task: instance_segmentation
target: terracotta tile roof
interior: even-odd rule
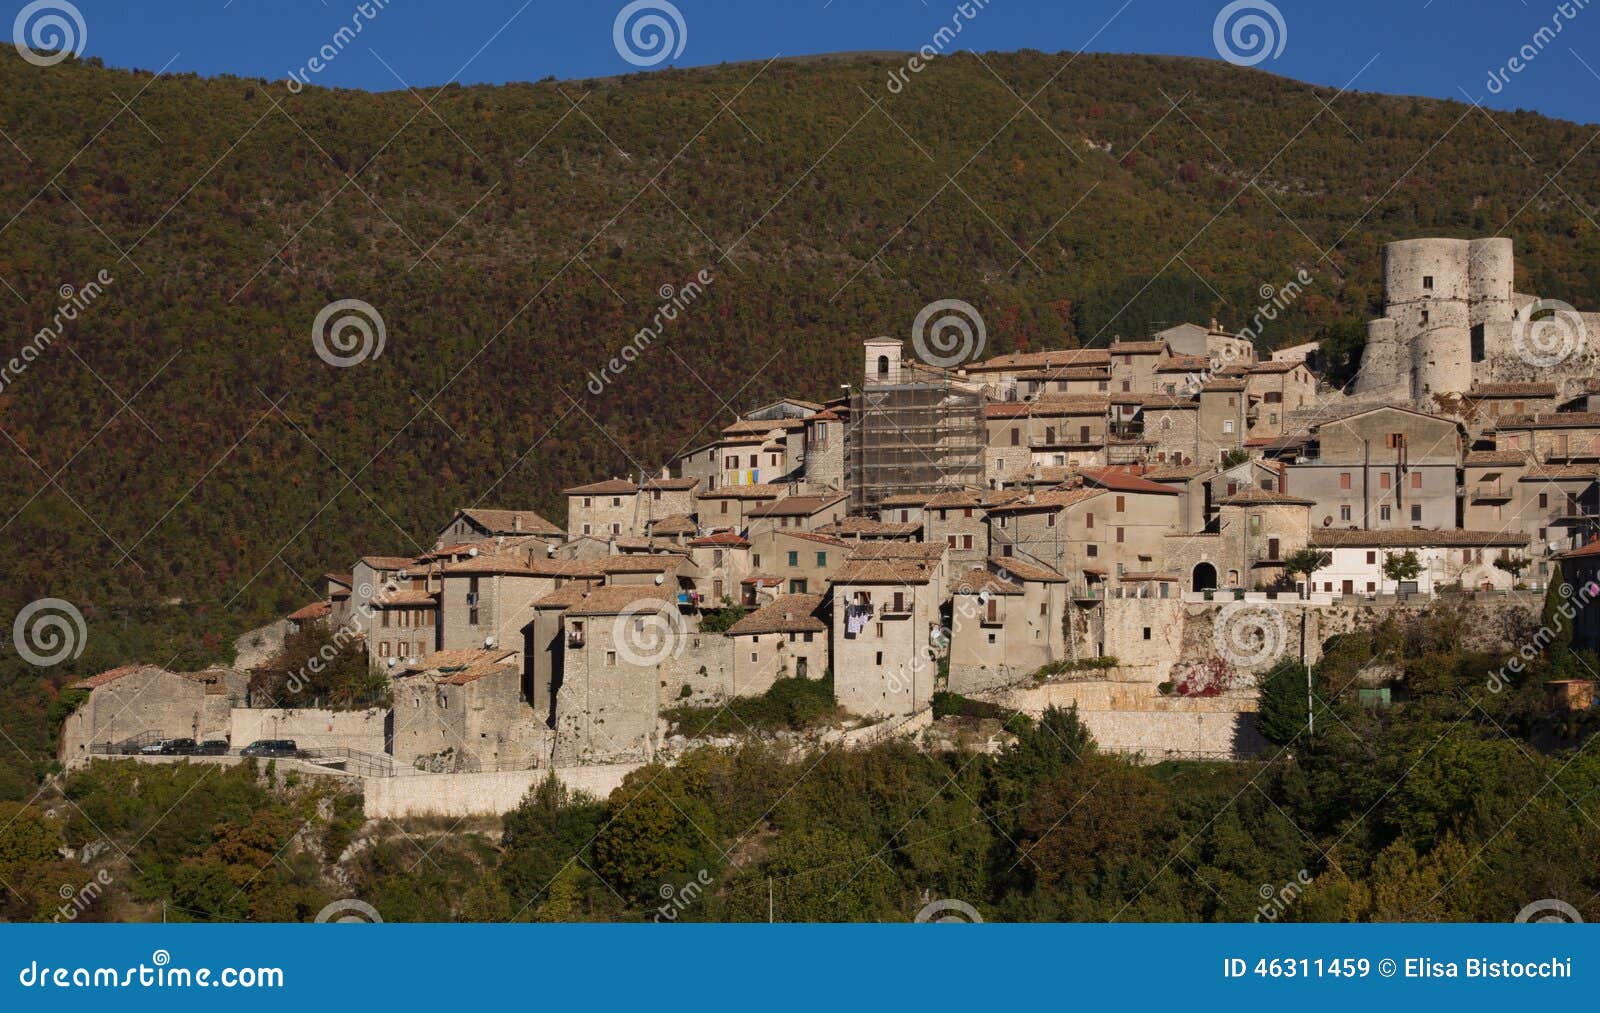
[[[658,612],[667,609],[676,598],[676,591],[645,585],[617,585],[588,589],[567,609],[570,616],[594,616],[617,615],[633,611],[648,612]]]
[[[564,535],[564,530],[533,511],[519,510],[460,508],[457,512],[493,535],[529,534],[559,536]]]
[[[1533,465],[1517,480],[1522,481],[1594,481],[1600,474],[1594,465]]]
[[[649,522],[649,531],[657,535],[698,534],[698,527],[694,518],[687,514],[674,514]]]
[[[908,493],[888,496],[878,502],[880,507],[892,507],[896,506],[907,507],[911,506],[920,507],[926,503],[929,497],[923,493]]]
[[[1201,392],[1243,392],[1246,388],[1245,382],[1241,380],[1225,379],[1214,379],[1202,385]]]
[[[1600,412],[1553,412],[1529,415],[1499,418],[1494,428],[1498,430],[1517,429],[1588,428],[1600,428]]]
[[[1518,397],[1529,398],[1552,398],[1558,395],[1558,385],[1554,383],[1532,382],[1509,382],[1474,385],[1464,395],[1469,398],[1514,398]]]
[[[775,534],[796,538],[832,547],[845,548],[858,544],[816,532],[804,531],[793,529],[776,529]]]
[[[922,530],[922,522],[911,522],[899,523],[883,522],[868,518],[851,516],[835,523],[817,528],[820,533],[833,535],[881,538],[907,538]]]
[[[689,545],[695,547],[748,547],[752,544],[734,531],[720,531],[711,535],[690,540]]]
[[[1143,397],[1143,403],[1146,410],[1198,410],[1199,406],[1198,401],[1189,396],[1179,395],[1156,394]]]
[[[635,495],[638,491],[638,487],[632,482],[618,478],[568,488],[563,490],[563,494],[567,496],[582,495],[586,496],[601,495],[619,496],[624,495]]]
[[[1106,394],[1051,394],[1040,396],[1028,403],[1032,408],[1032,415],[1036,417],[1053,417],[1102,414],[1107,410],[1109,401]]]
[[[696,493],[697,499],[775,499],[787,493],[789,486],[778,484],[753,484],[749,485],[723,486],[713,489],[703,489]]]
[[[92,690],[141,671],[155,668],[154,666],[139,664],[130,664],[110,669],[72,684],[72,688]]]
[[[1082,472],[1085,482],[1116,492],[1144,493],[1160,495],[1179,495],[1179,491],[1127,472],[1109,468],[1107,469],[1086,469]]]
[[[1586,558],[1600,556],[1600,538],[1596,538],[1576,549],[1557,554],[1555,559]]]
[[[600,568],[608,574],[673,573],[688,562],[684,557],[670,554],[638,554],[632,555],[612,556],[600,561]]]
[[[729,425],[721,430],[723,434],[732,436],[754,434],[766,434],[776,430],[798,430],[804,428],[806,418],[787,418],[768,420],[742,420]]]
[[[1252,365],[1247,368],[1247,372],[1251,374],[1286,374],[1304,366],[1304,360],[1270,360]]]
[[[1201,465],[1188,465],[1184,466],[1171,466],[1159,467],[1147,470],[1144,475],[1146,479],[1157,482],[1176,481],[1188,481],[1211,473],[1214,469]]]
[[[437,685],[464,686],[491,675],[514,673],[520,669],[515,664],[507,663],[488,663],[469,668],[462,671],[444,676],[437,680]]]
[[[945,555],[946,547],[941,544],[916,542],[885,541],[881,542],[859,543],[848,556],[849,561],[904,559],[936,561]]]
[[[975,568],[959,576],[951,585],[951,594],[978,594],[1019,595],[1023,593],[1023,588],[1000,577],[983,568]]]
[[[1175,354],[1167,361],[1159,365],[1156,371],[1160,373],[1192,373],[1201,374],[1210,370],[1210,360],[1205,356],[1199,355]]]
[[[322,574],[325,579],[335,584],[341,585],[347,589],[353,588],[353,575],[349,573],[336,573],[330,572]]]
[[[331,604],[327,601],[317,601],[306,605],[285,617],[288,621],[300,622],[323,618],[331,614]]]
[[[1108,350],[1111,355],[1127,354],[1159,354],[1167,350],[1167,343],[1163,340],[1149,340],[1147,341],[1128,341],[1111,343]]]
[[[848,498],[843,494],[830,494],[826,495],[791,495],[753,508],[746,513],[749,518],[811,516],[824,511],[838,504]]]
[[[1314,506],[1315,502],[1311,500],[1295,497],[1286,493],[1255,488],[1248,488],[1233,495],[1220,498],[1216,503],[1220,506],[1244,506],[1263,505]]]
[[[1490,466],[1499,466],[1503,467],[1524,465],[1528,463],[1527,455],[1523,451],[1507,450],[1501,451],[1474,451],[1464,454],[1463,463],[1467,467]]]
[[[1079,489],[1045,491],[1030,497],[1024,497],[1009,503],[994,505],[988,508],[990,513],[1005,513],[1053,510],[1063,509],[1105,494],[1104,490],[1096,488],[1077,488]]]
[[[1063,366],[1109,365],[1110,353],[1104,349],[1067,349],[1038,352],[1014,353],[998,356],[982,362],[974,363],[967,367],[969,372],[1000,371],[1013,371],[1027,369],[1046,369]]]
[[[1052,568],[1043,564],[1031,562],[1014,557],[997,556],[989,558],[989,563],[1001,576],[1019,578],[1024,581],[1054,583],[1068,582],[1068,578]]]
[[[1355,530],[1325,529],[1312,532],[1312,546],[1320,548],[1442,547],[1522,547],[1527,545],[1529,540],[1526,533],[1452,530],[1435,531],[1407,529],[1381,530]]]
[[[375,608],[392,608],[426,606],[431,607],[437,604],[434,592],[412,589],[403,589],[394,591],[378,593],[370,599],[369,604]]]
[[[834,585],[863,584],[928,584],[933,578],[933,568],[930,564],[914,560],[857,560],[848,562],[834,577]]]
[[[393,570],[404,569],[416,563],[418,557],[408,556],[364,556],[359,560],[375,570]]]
[[[690,477],[658,477],[647,480],[642,487],[645,491],[691,491],[699,485],[701,479]]]
[[[1019,380],[1043,382],[1069,380],[1101,381],[1110,379],[1110,371],[1107,367],[1087,366],[1066,366],[1053,368],[1019,372],[1017,376]]]
[[[735,636],[797,632],[827,632],[829,625],[816,615],[824,599],[822,594],[789,594],[780,596],[747,615],[728,629],[728,635]]]

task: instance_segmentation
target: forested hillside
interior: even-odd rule
[[[89,620],[86,651],[41,680],[8,649],[1,658],[6,732],[23,755],[44,751],[54,685],[135,658],[185,668],[223,654],[235,633],[312,598],[316,575],[366,553],[417,551],[458,504],[528,505],[561,519],[561,486],[659,464],[759,400],[780,392],[824,398],[855,373],[861,337],[908,334],[915,312],[932,299],[964,298],[986,317],[990,352],[1102,342],[1188,319],[1243,326],[1270,287],[1307,270],[1315,284],[1262,338],[1283,345],[1365,318],[1377,297],[1381,243],[1412,235],[1515,235],[1521,287],[1596,308],[1600,244],[1590,203],[1600,192],[1600,155],[1588,129],[1527,114],[1488,114],[1458,103],[1335,92],[1213,62],[1147,57],[998,54],[945,58],[891,94],[892,57],[740,65],[601,80],[374,94],[113,70],[74,60],[43,69],[0,52],[0,278],[4,357],[37,352],[0,379],[0,520],[5,539],[4,630],[23,603],[50,596],[74,602]],[[387,325],[382,357],[336,369],[313,352],[312,323],[325,305],[349,298],[372,303]],[[653,318],[663,294],[705,269],[715,281],[598,397],[588,380]],[[82,303],[49,342],[37,340],[65,304]]]

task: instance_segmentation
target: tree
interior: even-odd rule
[[[1402,583],[1416,581],[1423,569],[1415,550],[1408,550],[1402,553],[1391,553],[1386,555],[1382,568],[1385,577],[1398,585]]]
[[[1495,567],[1511,575],[1514,584],[1520,584],[1520,574],[1529,564],[1528,559],[1502,552],[1494,561]]]
[[[1285,571],[1292,577],[1298,575],[1305,576],[1305,592],[1304,596],[1308,596],[1311,588],[1311,576],[1331,564],[1331,556],[1323,550],[1307,547],[1289,554],[1284,561]]]
[[[1286,745],[1306,728],[1308,699],[1307,687],[1308,673],[1306,667],[1292,658],[1283,658],[1260,678],[1259,709],[1257,716],[1257,726],[1263,737],[1275,745]]]

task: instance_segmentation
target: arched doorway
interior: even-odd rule
[[[1195,566],[1193,573],[1193,584],[1192,589],[1197,592],[1212,590],[1216,590],[1218,585],[1218,577],[1216,567],[1207,562],[1201,562]]]

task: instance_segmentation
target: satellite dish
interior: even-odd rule
[[[485,637],[484,644],[485,648],[494,648],[496,639],[493,635]]]
[[[657,574],[654,579],[654,583],[659,586],[663,584],[664,580],[664,575],[660,574]]]
[[[468,550],[468,555],[471,559],[477,557],[479,553],[478,549],[475,545]]]
[[[1323,519],[1322,524],[1325,527],[1329,527],[1333,523],[1333,519],[1330,514]]]
[[[390,658],[387,662],[387,667],[391,668],[395,667],[396,663],[396,659]]]

